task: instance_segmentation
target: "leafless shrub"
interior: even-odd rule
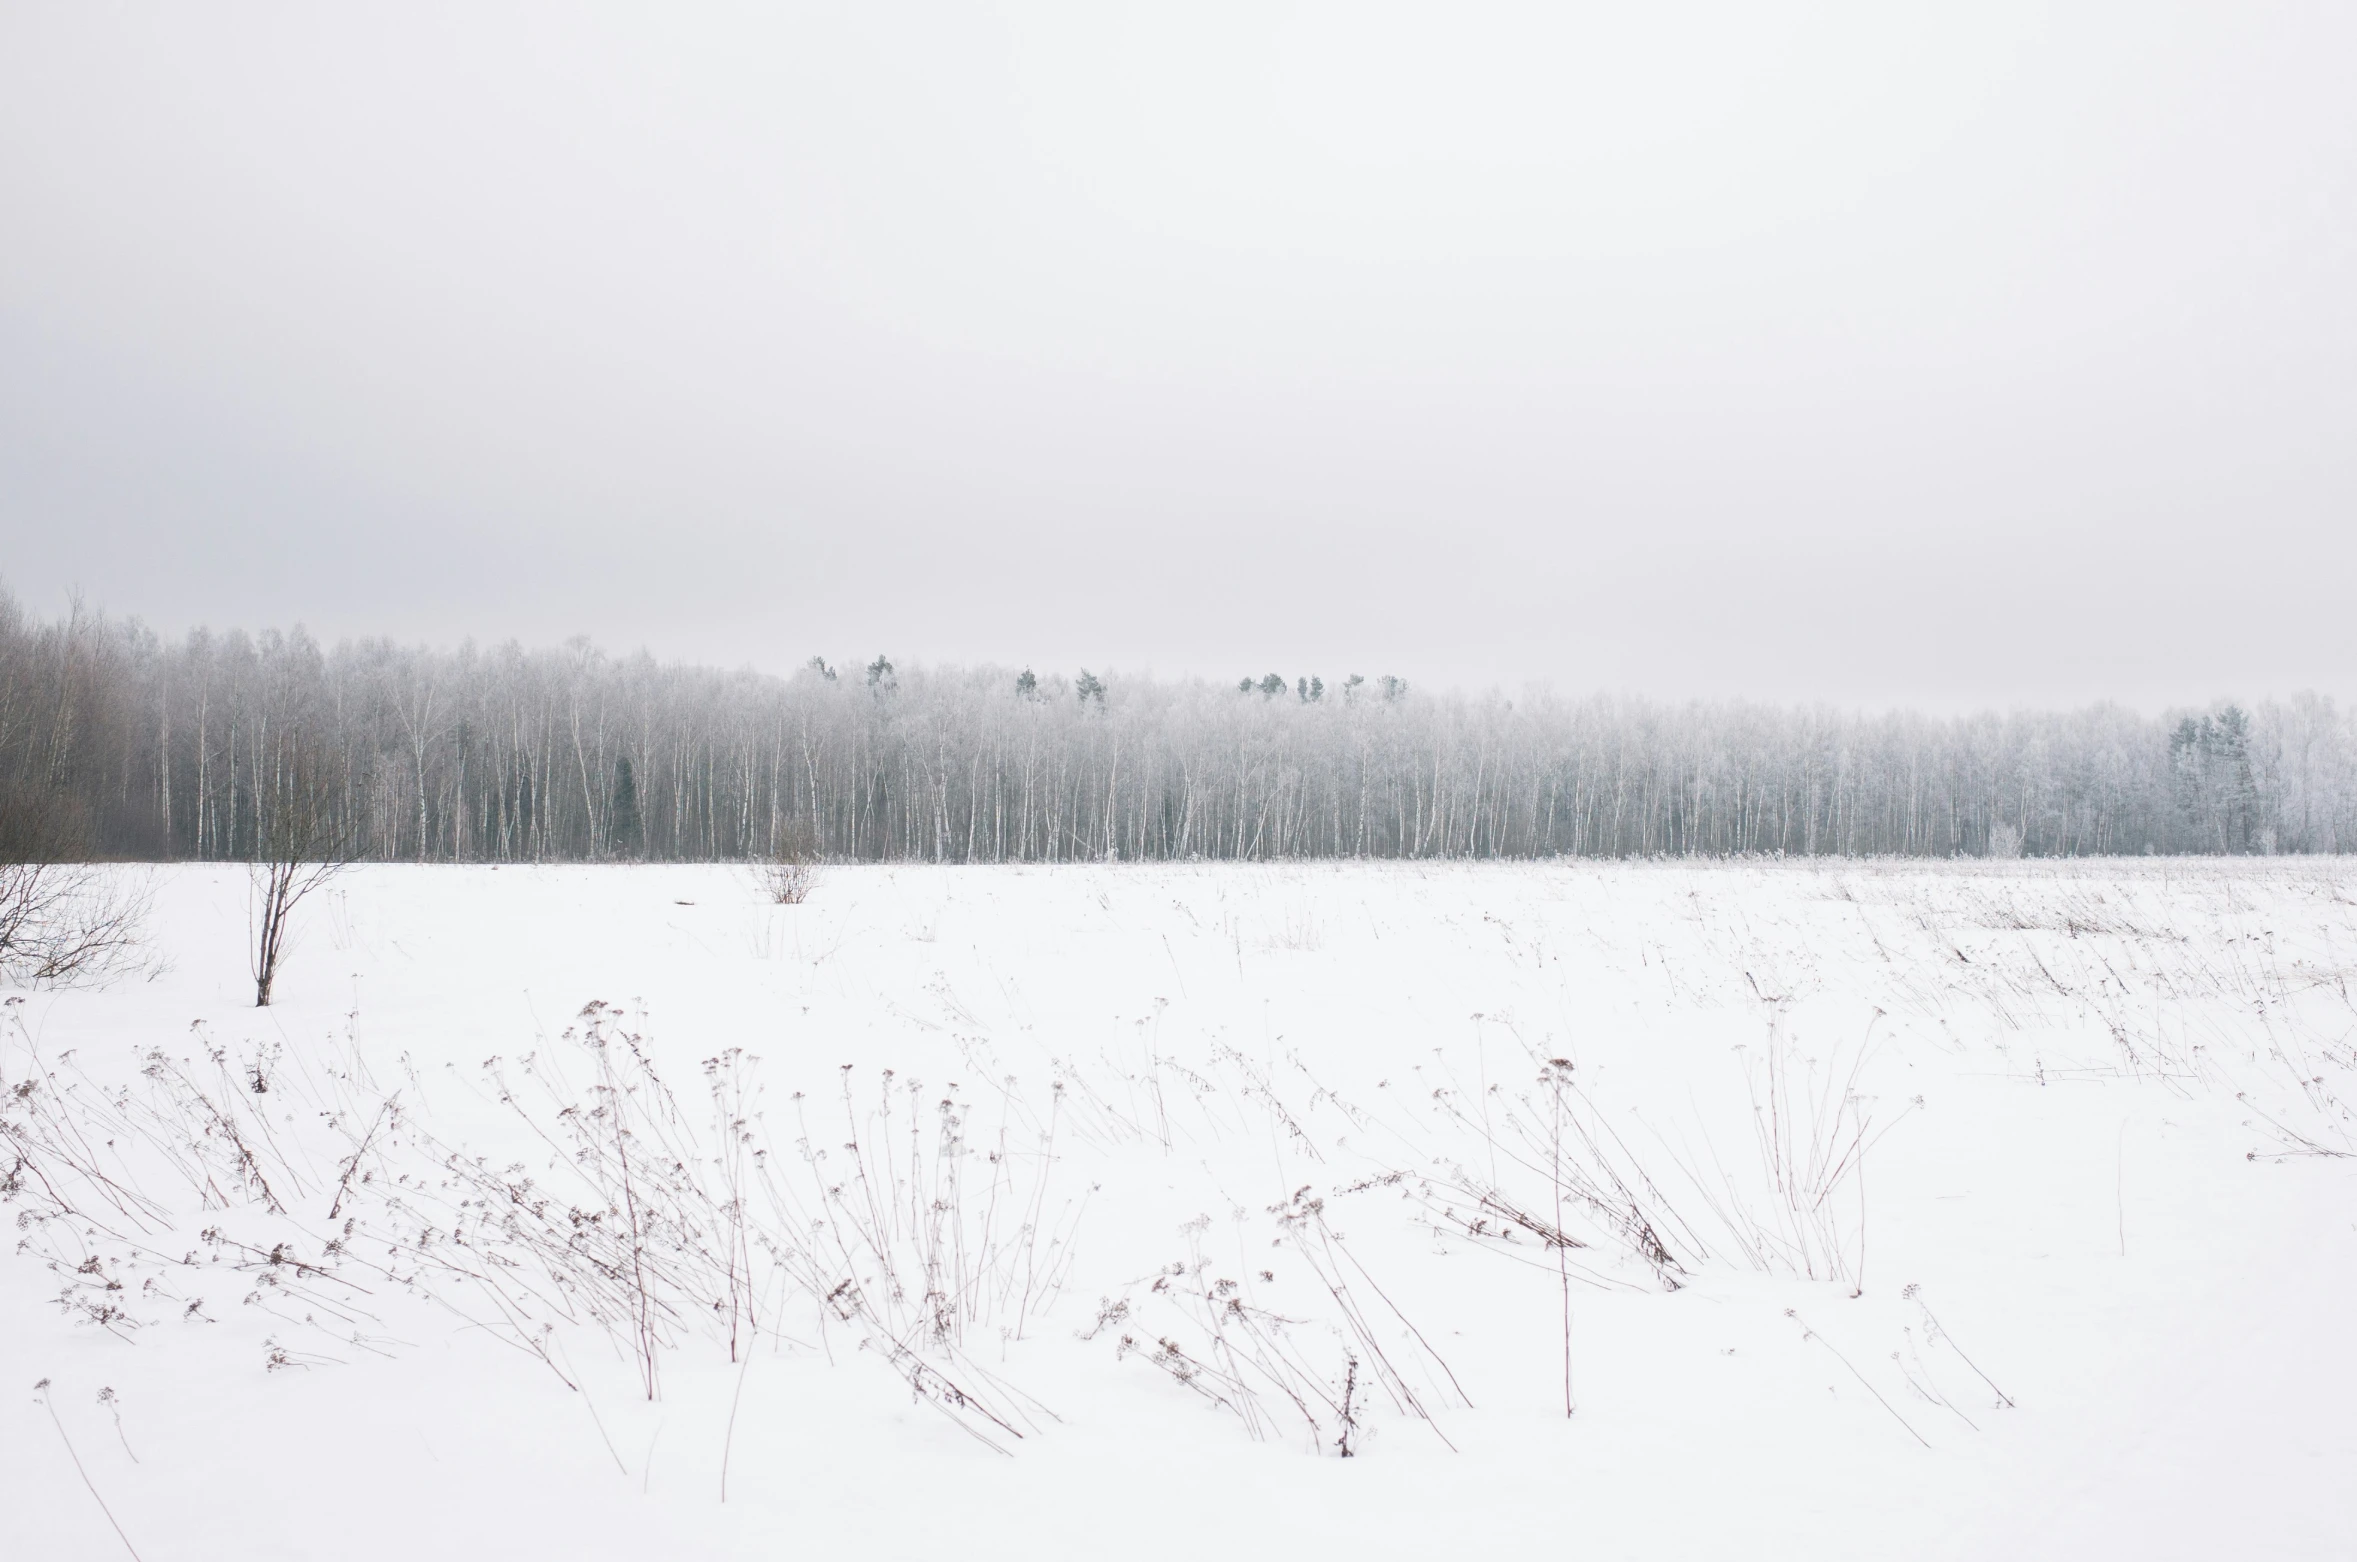
[[[88,832],[74,803],[53,792],[20,787],[0,788],[0,977],[27,983],[65,983],[102,978],[134,959],[149,899],[144,881],[88,862]]]
[[[801,904],[818,884],[820,855],[815,840],[804,826],[785,826],[781,831],[770,855],[754,864],[756,881],[765,897],[775,904]]]
[[[818,879],[818,870],[815,864],[774,860],[760,865],[758,871],[762,888],[773,904],[802,904],[815,887]]]
[[[125,876],[125,870],[76,863],[0,862],[0,976],[28,984],[61,984],[100,979],[136,962],[149,899],[145,884]]]

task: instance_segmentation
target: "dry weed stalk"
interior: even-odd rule
[[[1619,1283],[1570,1257],[1572,1252],[1600,1248],[1625,1254],[1644,1264],[1660,1289],[1677,1290],[1691,1266],[1707,1257],[1709,1251],[1678,1213],[1642,1163],[1580,1086],[1569,1059],[1535,1059],[1534,1088],[1508,1095],[1502,1085],[1492,1085],[1470,1106],[1444,1061],[1444,1082],[1429,1093],[1430,1123],[1459,1142],[1435,1152],[1429,1131],[1412,1126],[1401,1134],[1403,1144],[1423,1148],[1421,1171],[1392,1169],[1367,1184],[1401,1187],[1431,1225],[1497,1251],[1532,1238],[1549,1257],[1544,1266],[1565,1285],[1572,1276],[1609,1287]]]
[[[1362,1286],[1411,1342],[1416,1366],[1460,1406],[1471,1406],[1447,1365],[1326,1221],[1324,1202],[1305,1189],[1267,1211],[1279,1241],[1306,1267],[1333,1310],[1326,1318],[1281,1313],[1259,1302],[1254,1275],[1218,1276],[1203,1252],[1202,1239],[1213,1223],[1207,1214],[1182,1225],[1189,1252],[1118,1300],[1106,1299],[1084,1340],[1119,1325],[1152,1325],[1119,1334],[1116,1358],[1137,1357],[1239,1421],[1255,1441],[1276,1437],[1284,1426],[1298,1422],[1308,1448],[1354,1456],[1365,1434],[1364,1401],[1368,1377],[1381,1387],[1399,1414],[1425,1422],[1445,1446],[1454,1447],[1385,1345],[1383,1334],[1359,1300]],[[1258,1272],[1257,1286],[1277,1284],[1273,1269]]]
[[[140,1555],[87,1472],[50,1399],[51,1381],[43,1377],[34,1386],[35,1397],[48,1414],[82,1482],[106,1518],[111,1528],[135,1562],[139,1562]]]
[[[1021,1434],[1017,1395],[962,1356],[958,1343],[974,1324],[1014,1336],[1061,1291],[1084,1201],[1052,1197],[1053,1111],[1037,1151],[1017,1151],[1017,1112],[1002,1123],[995,1148],[970,1153],[954,1094],[936,1103],[931,1129],[896,1146],[888,1108],[905,1107],[913,1131],[925,1116],[922,1088],[887,1089],[874,1115],[853,1114],[856,1170],[848,1184],[815,1176],[796,1188],[763,1144],[751,1059],[732,1049],[706,1061],[713,1129],[699,1133],[634,1029],[610,1005],[590,1004],[554,1050],[482,1065],[481,1093],[544,1151],[540,1166],[471,1154],[427,1132],[398,1092],[375,1092],[353,1054],[343,1067],[288,1063],[270,1048],[241,1061],[203,1039],[189,1057],[151,1048],[132,1083],[103,1090],[73,1063],[47,1067],[13,1006],[0,1053],[0,1195],[17,1204],[24,1246],[65,1280],[60,1299],[81,1320],[126,1335],[167,1313],[209,1322],[213,1276],[242,1282],[245,1303],[285,1325],[383,1352],[383,1299],[406,1292],[531,1355],[576,1388],[560,1334],[584,1328],[608,1336],[634,1364],[643,1393],[660,1394],[662,1360],[699,1333],[743,1361],[765,1323],[758,1302],[780,1281],[795,1285],[915,1392],[988,1441]],[[294,1347],[291,1335],[264,1342],[272,1371],[343,1359]],[[185,1203],[154,1192],[160,1182],[184,1185],[208,1225],[190,1242]],[[863,1131],[907,1154],[856,1155]]]

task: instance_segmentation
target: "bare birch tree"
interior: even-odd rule
[[[1025,862],[1350,856],[1408,858],[1864,853],[1921,856],[2357,850],[2357,717],[2323,696],[2147,715],[2114,707],[1938,718],[1731,703],[1670,705],[1604,696],[1432,693],[1395,675],[1307,669],[1206,681],[898,664],[880,655],[843,677],[819,659],[784,678],[604,655],[584,640],[541,652],[508,644],[485,656],[370,644],[322,650],[300,635],[194,634],[176,645],[88,614],[33,624],[0,597],[0,775],[59,790],[85,812],[95,854],[258,861],[280,739],[302,732],[336,768],[325,815],[355,860],[766,860],[794,826],[826,861]]]
[[[349,833],[337,807],[337,770],[316,737],[299,731],[284,732],[269,750],[268,778],[257,792],[256,852],[249,866],[252,931],[251,971],[255,982],[255,1007],[269,1007],[279,969],[288,950],[294,913],[305,898],[343,869],[349,857]]]

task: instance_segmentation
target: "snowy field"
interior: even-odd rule
[[[1967,864],[832,868],[802,906],[767,905],[741,869],[354,869],[305,906],[273,1009],[248,1008],[246,878],[219,868],[153,870],[152,970],[97,989],[8,993],[0,1051],[13,1256],[0,1257],[0,1501],[10,1558],[849,1557],[2331,1557],[2357,1552],[2357,1132],[2356,867],[2286,860]]]

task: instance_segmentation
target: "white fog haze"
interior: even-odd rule
[[[2357,94],[2357,15],[2330,5],[1037,6],[9,8],[0,20],[0,578],[39,615],[83,597],[163,630],[304,624],[320,638],[599,644],[775,673],[828,657],[1202,675],[1401,672],[1426,687],[1497,686],[1958,710],[2118,699],[2140,708],[2357,688],[2346,584],[2357,572]]]

